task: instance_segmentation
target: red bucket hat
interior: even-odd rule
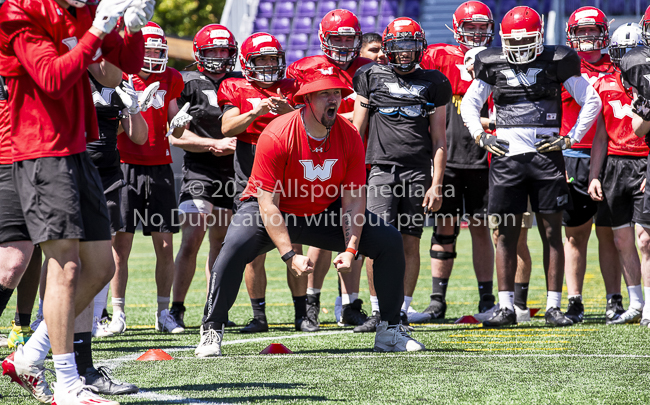
[[[330,76],[322,75],[308,82],[302,84],[298,92],[295,93],[293,99],[296,104],[304,104],[304,100],[303,96],[307,94],[324,90],[335,89],[341,89],[342,99],[354,93],[354,91],[349,86],[336,76]]]

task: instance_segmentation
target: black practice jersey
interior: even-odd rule
[[[4,77],[0,76],[0,101],[4,101],[8,100],[8,93],[5,86],[5,82]]]
[[[101,84],[91,75],[89,75],[94,104],[97,112],[99,131],[99,140],[87,144],[87,149],[93,162],[97,168],[101,169],[110,168],[119,168],[120,159],[117,147],[117,141],[118,129],[122,112],[125,106],[121,99],[114,88],[106,87]]]
[[[431,167],[432,143],[430,136],[428,111],[438,106],[446,105],[451,98],[451,87],[447,78],[439,70],[426,70],[418,68],[412,73],[405,75],[399,75],[389,66],[372,63],[360,67],[353,78],[354,90],[360,95],[368,99],[369,107],[368,142],[366,156],[366,164],[388,164],[406,167]]]
[[[650,61],[650,49],[644,46],[635,48],[626,53],[623,57],[620,64],[621,74],[625,87],[633,86],[638,92],[640,94],[647,99],[650,99],[650,65],[648,64]]]
[[[495,87],[492,94],[496,110],[496,127],[543,127],[560,128],[562,119],[562,83],[571,77],[581,75],[581,67],[580,58],[574,50],[565,46],[545,46],[543,52],[532,62],[525,64],[512,64],[508,62],[501,48],[490,48],[477,54],[474,67],[477,78]]]
[[[191,103],[188,112],[193,118],[188,129],[200,137],[216,139],[224,138],[221,129],[221,117],[223,112],[218,103],[217,95],[219,86],[223,80],[233,77],[242,77],[241,72],[226,73],[222,79],[215,81],[198,71],[181,72],[185,85],[184,89],[177,101],[179,109],[183,107],[185,103]],[[212,172],[233,177],[233,155],[218,157],[209,152],[200,153],[185,151],[184,164],[189,169],[201,167],[203,172],[207,169]]]

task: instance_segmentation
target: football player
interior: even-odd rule
[[[337,77],[352,88],[352,79],[358,68],[372,61],[359,56],[362,34],[357,17],[351,11],[340,9],[329,11],[323,18],[319,26],[319,37],[324,55],[309,56],[292,63],[287,69],[287,77],[296,79],[299,85],[309,82],[313,77],[323,75]],[[357,260],[351,273],[340,274],[342,301],[341,317],[337,319],[340,325],[362,325],[369,319],[362,310],[362,302],[358,297],[362,260]],[[320,292],[325,276],[329,270],[331,259],[331,253],[317,250],[313,248],[307,253],[315,263],[315,272],[309,275],[307,295],[307,311],[313,323],[318,323],[318,319],[312,316],[320,313]],[[347,119],[351,121],[353,115],[355,92],[341,101],[338,113]],[[370,325],[373,330],[375,325]],[[379,309],[373,307],[373,311]],[[335,313],[339,312],[337,307]]]
[[[217,92],[225,79],[241,76],[239,72],[233,72],[237,56],[237,44],[233,35],[224,25],[210,24],[198,31],[194,38],[193,49],[198,70],[182,72],[185,85],[178,101],[179,107],[189,106],[188,114],[193,118],[186,127],[181,138],[171,138],[171,144],[185,150],[183,165],[183,178],[181,187],[179,208],[182,237],[181,245],[176,257],[173,290],[173,300],[170,312],[179,326],[184,328],[185,298],[196,270],[197,254],[207,231],[210,247],[205,267],[206,279],[209,280],[209,272],[219,252],[232,213],[233,199],[233,154],[236,143],[233,139],[224,138],[220,126],[220,118],[223,112],[217,102]]]
[[[528,198],[537,217],[538,226],[544,247],[544,263],[547,285],[546,323],[555,326],[567,326],[574,323],[560,311],[564,265],[564,255],[561,233],[562,210],[570,208],[571,202],[565,176],[564,160],[561,152],[582,139],[600,111],[601,103],[597,94],[580,73],[580,59],[575,51],[565,46],[543,46],[543,22],[539,14],[530,7],[518,6],[507,12],[501,24],[502,48],[489,48],[476,56],[474,67],[476,78],[470,86],[461,104],[461,115],[470,132],[480,146],[493,153],[489,171],[490,187],[488,210],[490,214],[498,215],[500,220],[496,260],[499,285],[499,309],[493,317],[482,323],[487,326],[502,326],[516,324],[517,320],[514,308],[514,285],[517,266],[517,247],[523,213],[527,211]],[[567,136],[559,136],[562,115],[560,93],[563,85],[582,107],[576,123]],[[486,134],[481,123],[480,110],[492,93],[496,110],[496,135]]]
[[[389,24],[382,36],[382,49],[388,60],[388,65],[371,64],[361,67],[354,76],[354,87],[357,94],[353,121],[360,133],[368,132],[368,146],[366,154],[366,163],[371,165],[368,181],[368,210],[396,227],[402,234],[406,263],[404,285],[404,300],[401,310],[402,324],[408,324],[407,315],[416,285],[420,267],[419,249],[425,213],[438,211],[442,202],[442,192],[441,187],[446,159],[446,144],[444,136],[446,105],[451,98],[451,86],[448,80],[440,71],[420,69],[417,65],[421,60],[426,44],[424,32],[417,22],[409,18],[398,18]],[[433,173],[430,167],[433,159]]]
[[[222,84],[218,94],[219,103],[225,111],[222,120],[222,130],[226,136],[234,136],[238,140],[235,155],[235,181],[236,187],[235,208],[241,205],[240,198],[251,174],[257,142],[260,134],[272,120],[282,115],[293,111],[293,94],[297,91],[296,80],[284,78],[286,67],[284,51],[279,41],[272,35],[265,33],[255,33],[242,42],[240,61],[245,78],[229,79]],[[266,282],[264,265],[265,255],[261,255],[248,265],[244,275],[253,310],[253,318],[245,328],[241,329],[242,333],[268,332],[268,325],[265,312],[265,298]],[[306,301],[307,277],[295,278],[287,268],[287,280],[292,293],[295,310],[295,328],[299,331],[315,331],[319,329],[316,313],[316,322],[311,322],[306,313]],[[301,247],[297,244],[294,248],[301,255]]]
[[[444,319],[446,310],[446,291],[456,255],[455,246],[460,229],[460,215],[466,216],[471,236],[474,268],[478,282],[479,298],[478,310],[480,314],[492,308],[495,302],[493,293],[494,253],[491,242],[488,224],[486,219],[488,191],[488,169],[487,152],[475,143],[462,120],[459,107],[464,95],[472,81],[472,77],[465,67],[464,57],[470,49],[490,46],[494,34],[494,20],[490,8],[480,1],[469,1],[460,5],[453,14],[453,32],[458,45],[440,44],[430,45],[425,52],[421,66],[426,69],[438,69],[450,80],[453,96],[446,108],[447,118],[446,135],[447,159],[443,182],[443,190],[453,187],[454,193],[445,198],[438,213],[431,243],[432,294],[430,303],[424,312],[430,314],[432,319]]]
[[[155,327],[157,331],[179,333],[184,331],[169,313],[169,302],[174,272],[173,251],[173,233],[178,232],[178,220],[169,142],[167,138],[169,134],[177,138],[183,134],[185,124],[189,121],[186,111],[179,110],[176,100],[180,95],[184,87],[182,76],[177,70],[167,67],[167,43],[162,27],[150,21],[142,30],[145,43],[145,58],[139,74],[130,76],[125,74],[123,80],[132,80],[136,92],[145,90],[150,85],[159,81],[159,87],[154,96],[153,105],[142,114],[148,125],[148,138],[142,146],[125,137],[117,137],[122,171],[126,185],[121,188],[121,212],[125,225],[116,232],[113,241],[116,269],[115,275],[111,281],[113,316],[108,330],[115,334],[122,333],[126,330],[125,295],[128,276],[128,261],[137,224],[142,221],[144,235],[151,235],[156,255],[156,265],[155,272],[158,308],[155,314]],[[171,131],[166,130],[169,121]]]
[[[569,149],[563,151],[573,209],[563,211],[563,222],[565,226],[566,241],[564,246],[565,256],[565,271],[569,302],[565,315],[575,323],[582,322],[584,315],[584,306],[582,302],[582,289],[586,268],[588,243],[592,228],[593,218],[597,211],[598,204],[590,198],[588,192],[591,143],[598,126],[594,124],[582,139]],[[577,9],[572,13],[567,23],[567,44],[577,52],[581,60],[581,73],[592,85],[599,78],[613,73],[615,69],[607,53],[601,53],[609,44],[609,23],[605,14],[599,8],[588,6]],[[599,242],[599,258],[607,292],[607,299],[620,295],[621,266],[618,251],[615,247],[613,233],[609,227],[595,227]],[[562,124],[560,132],[561,137],[567,135],[576,123],[581,108],[565,88],[562,92]],[[634,291],[642,292],[640,284]]]
[[[359,53],[361,57],[366,58],[381,64],[387,64],[386,56],[384,54],[381,48],[381,35],[374,33],[366,33],[362,35],[362,43],[361,48]]]
[[[303,276],[315,270],[309,257],[294,253],[292,243],[303,243],[330,251],[341,251],[333,261],[339,272],[348,272],[359,252],[375,260],[375,285],[379,297],[382,322],[377,327],[374,349],[378,351],[424,351],[424,346],[409,336],[400,323],[399,307],[402,301],[404,259],[400,235],[396,229],[365,209],[365,171],[363,143],[355,128],[336,112],[342,100],[353,92],[340,78],[327,75],[314,76],[311,81],[302,85],[293,100],[306,106],[275,119],[265,128],[258,140],[255,159],[248,185],[241,198],[242,203],[232,220],[221,251],[212,271],[211,290],[206,303],[200,342],[194,353],[199,357],[220,356],[224,324],[237,295],[246,264],[259,255],[276,248],[295,276]]]
[[[642,138],[635,135],[632,126],[632,105],[634,96],[631,89],[626,89],[621,80],[620,71],[599,79],[594,85],[602,100],[603,109],[593,141],[589,192],[594,201],[600,201],[595,224],[600,227],[610,227],[613,231],[615,244],[623,262],[624,276],[629,291],[630,303],[629,309],[622,313],[607,313],[606,324],[618,324],[639,322],[643,314],[644,326],[650,323],[650,307],[645,310],[641,288],[641,264],[635,242],[634,225],[638,232],[650,226],[650,213],[644,213],[644,188],[646,179],[647,157],[650,150]],[[624,53],[643,44],[641,28],[635,23],[629,23],[621,26],[613,33],[608,50],[614,64],[618,65]],[[639,238],[639,247],[643,256],[642,261],[648,261],[650,238]],[[619,293],[616,301],[621,302],[622,298]]]

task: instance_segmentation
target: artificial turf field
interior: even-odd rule
[[[269,334],[240,335],[237,328],[226,329],[222,358],[195,359],[193,351],[199,339],[199,324],[205,300],[205,281],[203,269],[207,252],[207,243],[202,247],[197,272],[186,303],[186,333],[178,335],[156,333],[153,326],[156,295],[153,270],[155,257],[150,239],[137,234],[130,260],[130,275],[127,293],[127,333],[115,337],[93,340],[95,365],[108,365],[117,379],[137,384],[141,389],[140,394],[113,398],[124,404],[204,404],[249,402],[340,403],[428,403],[543,404],[547,403],[630,404],[650,403],[650,330],[636,325],[608,326],[604,324],[605,296],[597,259],[597,239],[592,234],[584,293],[586,316],[584,324],[561,329],[546,328],[544,324],[545,288],[539,235],[535,232],[528,233],[533,265],[528,307],[542,309],[532,322],[507,329],[488,329],[473,325],[454,325],[453,320],[476,311],[478,296],[472,265],[469,233],[465,229],[459,238],[457,259],[447,295],[447,322],[418,326],[411,335],[426,345],[426,352],[377,354],[372,352],[374,334],[353,334],[350,328],[339,328],[334,321],[334,300],[338,292],[334,270],[327,276],[320,303],[329,313],[321,313],[321,332],[309,334],[294,332],[291,297],[286,284],[286,269],[277,254],[269,253],[267,261],[267,318],[272,325]],[[428,305],[431,282],[428,250],[431,228],[427,228],[422,239],[422,270],[412,306],[421,311]],[[0,404],[37,404],[21,389],[3,376],[0,380]],[[252,315],[246,290],[243,284],[230,319],[243,326]],[[150,348],[162,348],[175,358],[170,361],[140,362],[134,359]],[[260,351],[273,342],[283,343],[295,353],[291,355],[258,355]],[[15,297],[0,320],[0,332],[6,333],[15,308]],[[361,296],[370,308],[364,270]],[[3,347],[0,359],[11,352]],[[181,239],[178,234],[174,242],[177,250]],[[566,290],[562,306],[567,309]]]

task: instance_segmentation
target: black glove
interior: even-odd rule
[[[543,153],[555,151],[559,151],[571,148],[571,138],[564,136],[560,136],[557,134],[553,134],[551,135],[537,135],[537,138],[542,140],[535,143],[536,150],[541,153]]]
[[[482,148],[498,156],[505,156],[506,153],[508,153],[509,142],[506,140],[499,139],[495,136],[488,134],[484,132],[480,132],[482,133],[476,137],[476,143]]]
[[[633,103],[633,112],[639,116],[645,121],[650,121],[650,101],[646,99],[642,96],[638,95],[636,99]]]

